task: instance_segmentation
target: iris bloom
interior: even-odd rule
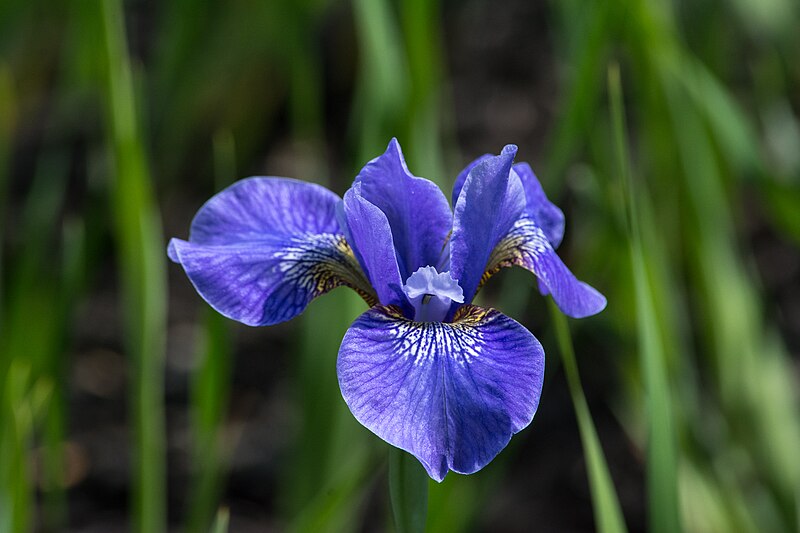
[[[198,293],[219,313],[250,326],[272,325],[299,315],[311,300],[342,284],[356,290],[370,306],[347,330],[338,354],[337,372],[343,398],[358,421],[387,442],[416,456],[432,478],[440,482],[450,470],[464,474],[475,473],[491,461],[508,443],[512,435],[527,427],[536,412],[543,382],[544,353],[539,341],[524,327],[499,311],[471,305],[480,287],[499,269],[516,264],[536,274],[541,292],[551,295],[565,315],[582,318],[602,311],[607,301],[597,290],[577,280],[555,253],[564,231],[563,213],[548,200],[529,165],[513,163],[517,148],[508,144],[498,156],[485,155],[467,166],[457,178],[452,195],[453,210],[436,184],[410,174],[397,141],[393,139],[384,154],[366,164],[342,199],[322,186],[284,178],[256,177],[240,181],[210,199],[193,218],[189,241],[171,239],[168,252],[171,259],[181,264]]]

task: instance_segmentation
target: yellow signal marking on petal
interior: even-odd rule
[[[499,313],[492,309],[487,309],[467,304],[461,307],[457,313],[453,322],[419,322],[404,317],[397,306],[378,306],[372,309],[378,311],[372,318],[384,321],[394,339],[392,349],[400,357],[407,357],[413,359],[413,364],[418,365],[430,362],[435,354],[447,355],[461,365],[467,364],[482,356],[484,330],[480,327],[493,320]]]
[[[285,276],[297,284],[306,287],[315,297],[324,294],[341,285],[347,286],[353,289],[371,306],[377,303],[377,298],[361,268],[351,248],[343,236],[334,234],[321,234],[300,239],[292,246],[288,246],[280,252],[280,268]]]
[[[487,263],[487,267],[483,274],[479,283],[478,290],[495,274],[503,268],[515,266],[519,266],[530,270],[536,257],[543,253],[547,250],[547,239],[541,229],[529,218],[522,218],[516,222],[506,236],[501,239],[492,252]]]
[[[475,327],[488,320],[490,320],[493,314],[498,312],[492,308],[485,308],[469,304],[465,304],[458,309],[453,318],[452,322],[444,323],[451,327]],[[416,324],[436,324],[428,322],[419,322],[406,318],[399,307],[393,306],[378,306],[375,308],[380,310],[390,318]]]

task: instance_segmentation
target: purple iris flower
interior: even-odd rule
[[[475,473],[491,461],[508,443],[512,435],[527,427],[536,412],[543,382],[544,354],[541,344],[526,328],[498,311],[471,305],[477,292],[490,276],[505,266],[519,265],[537,275],[542,293],[552,295],[562,312],[575,318],[600,313],[607,301],[597,290],[577,280],[554,252],[564,232],[564,214],[549,201],[528,164],[513,164],[517,148],[508,144],[498,156],[485,155],[472,163],[457,177],[452,198],[454,210],[436,184],[410,174],[397,141],[393,138],[384,154],[366,164],[342,199],[321,186],[285,178],[255,177],[240,181],[210,199],[194,217],[189,241],[171,239],[168,251],[171,260],[181,264],[198,293],[219,313],[250,326],[268,325],[286,321],[301,313],[312,299],[342,284],[356,290],[370,306],[347,330],[338,354],[337,372],[343,398],[358,421],[387,442],[416,456],[433,479],[440,482],[450,470],[464,474]]]

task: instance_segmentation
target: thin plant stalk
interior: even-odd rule
[[[560,311],[551,298],[549,304],[563,366],[576,415],[588,471],[589,483],[597,529],[601,533],[623,533],[627,531],[618,498],[590,412],[583,390],[567,319]]]

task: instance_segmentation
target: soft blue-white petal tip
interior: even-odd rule
[[[606,308],[607,304],[607,300],[605,296],[594,288],[584,282],[577,282],[578,288],[572,298],[562,299],[556,299],[557,304],[564,314],[577,319],[584,318],[598,314]]]
[[[177,251],[176,242],[181,241],[178,239],[172,238],[169,243],[167,249],[167,254],[170,260],[176,263],[181,263],[180,258]]]
[[[516,156],[518,149],[517,145],[512,144],[508,144],[506,145],[505,145],[501,152],[501,155],[507,155]]]

